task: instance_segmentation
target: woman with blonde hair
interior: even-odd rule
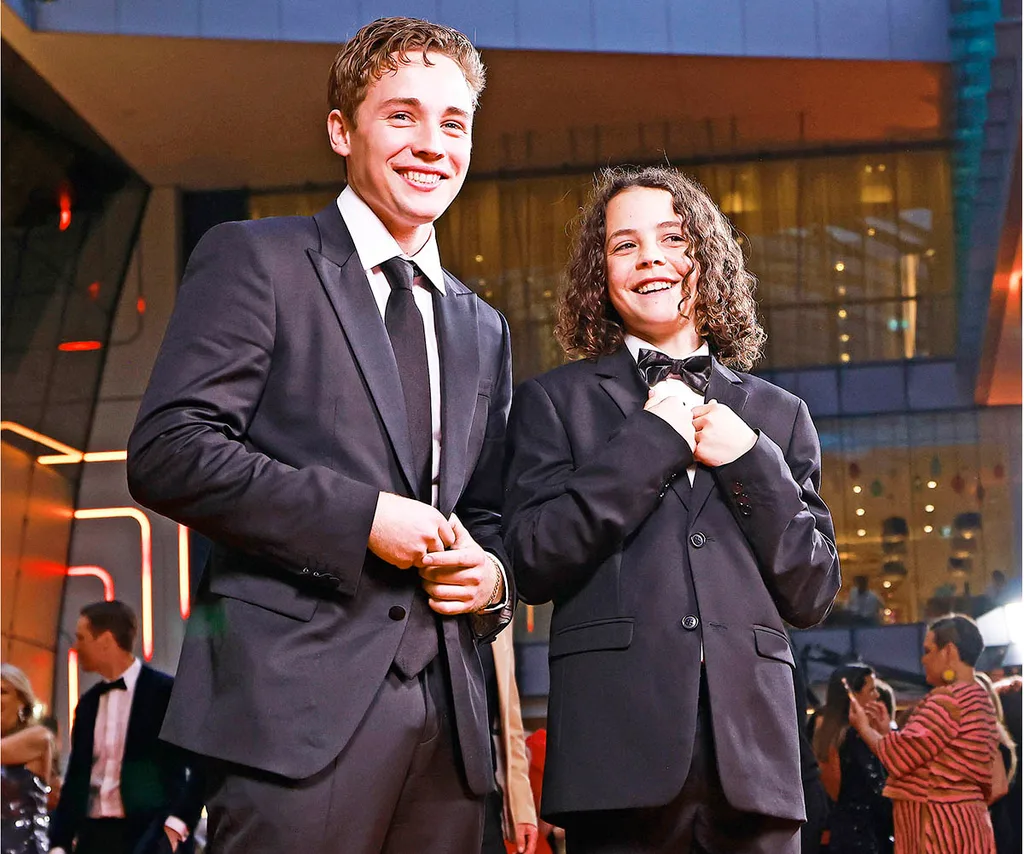
[[[29,679],[19,668],[5,663],[0,668],[0,759],[2,763],[2,804],[0,810],[4,854],[43,854],[49,850],[47,800],[54,744],[51,732],[37,720],[35,695]]]

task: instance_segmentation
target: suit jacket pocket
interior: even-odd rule
[[[222,560],[211,558],[209,590],[216,595],[239,600],[296,620],[307,622],[314,616],[318,603],[317,598],[302,591],[285,580],[260,572],[260,566],[266,564],[256,559],[239,555],[221,556]],[[242,568],[250,560],[252,568],[249,572]]]
[[[549,649],[549,658],[553,659],[568,655],[591,651],[625,649],[629,647],[632,641],[634,625],[634,618],[611,618],[577,624],[560,629],[551,637]]]
[[[759,655],[785,663],[791,667],[795,667],[795,663],[792,650],[788,639],[785,634],[772,628],[756,626],[753,629],[756,649]]]

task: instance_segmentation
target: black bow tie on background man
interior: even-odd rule
[[[712,368],[710,355],[696,355],[681,359],[674,359],[663,353],[645,348],[640,348],[637,360],[637,366],[649,388],[669,377],[677,377],[698,393],[704,395],[708,387]]]
[[[101,696],[111,691],[118,690],[127,690],[127,686],[123,677],[119,678],[119,679],[107,682],[101,683],[98,688],[100,696]]]

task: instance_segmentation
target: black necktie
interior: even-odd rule
[[[98,686],[98,693],[101,696],[115,690],[127,690],[127,686],[123,677],[116,680],[102,683]]]
[[[381,264],[381,268],[391,287],[385,313],[385,324],[392,346],[400,375],[418,483],[414,484],[419,500],[431,503],[431,454],[432,436],[429,379],[425,333],[422,315],[416,305],[413,290],[415,275],[422,275],[414,264],[399,257],[395,257]],[[438,626],[423,591],[419,588],[414,595],[407,618],[407,624],[394,658],[394,666],[408,679],[417,676],[438,654]]]
[[[705,395],[711,375],[711,360],[709,355],[692,356],[682,359],[674,359],[658,351],[643,348],[638,351],[637,366],[646,383],[651,387],[671,376],[677,377],[699,394]]]
[[[416,305],[413,290],[414,275],[422,275],[414,264],[399,257],[395,257],[383,263],[381,268],[391,287],[385,313],[385,324],[393,349],[400,375],[416,474],[419,480],[414,486],[418,499],[429,503],[431,488],[431,453],[432,435],[430,390],[425,333],[422,315]]]

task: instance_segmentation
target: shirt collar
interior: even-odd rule
[[[110,681],[117,681],[118,678],[123,678],[125,683],[126,688],[129,693],[133,692],[140,673],[142,665],[141,660],[137,658],[133,658],[132,664],[121,674]]]
[[[624,342],[634,360],[637,361],[640,349],[648,349],[663,353],[666,352],[636,336],[627,333],[624,338]],[[690,353],[681,355],[666,353],[670,358],[687,358],[691,356],[706,355],[710,355],[709,346],[705,340],[697,349]]]
[[[436,232],[432,227],[429,238],[422,248],[413,256],[406,255],[371,208],[361,199],[351,187],[347,186],[337,198],[337,206],[350,233],[364,271],[369,272],[391,258],[398,256],[414,262],[438,291],[444,296],[446,288],[436,240]]]

